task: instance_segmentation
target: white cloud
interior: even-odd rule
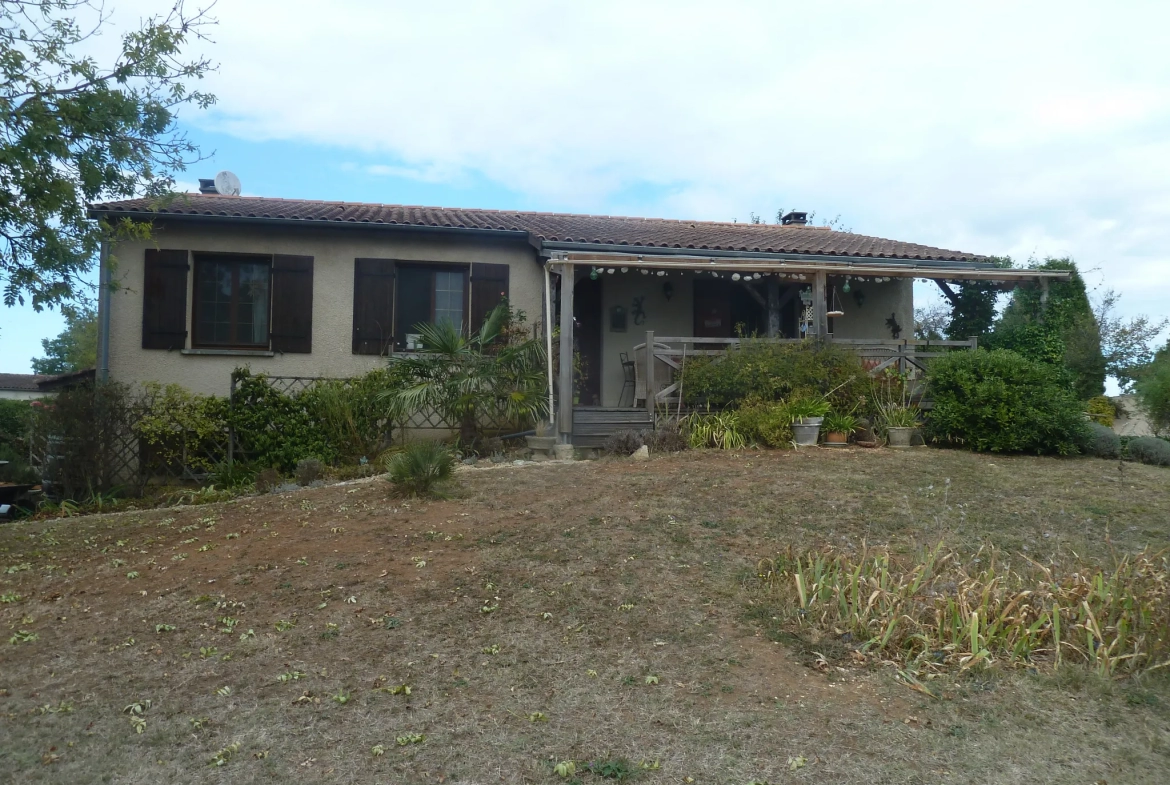
[[[456,185],[474,174],[550,208],[727,219],[786,206],[839,214],[858,232],[987,253],[1072,255],[1089,267],[1100,267],[1131,308],[1159,314],[1170,308],[1170,60],[1162,34],[1170,20],[1170,6],[1155,1],[1108,8],[1096,2],[800,2],[493,2],[454,4],[232,0],[215,8],[221,21],[211,53],[222,66],[207,86],[220,97],[218,107],[189,121],[250,139],[285,139],[352,149],[385,160],[354,171]]]

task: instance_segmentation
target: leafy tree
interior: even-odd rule
[[[205,108],[214,102],[212,95],[188,89],[190,83],[203,77],[212,67],[206,58],[184,59],[182,50],[212,23],[203,10],[188,12],[178,0],[167,15],[150,17],[122,37],[120,53],[108,64],[80,52],[110,22],[98,0],[0,0],[0,184],[0,286],[7,307],[29,299],[36,310],[74,300],[106,230],[141,237],[147,230],[128,221],[105,229],[86,217],[86,203],[104,199],[166,194],[173,186],[172,172],[181,170],[198,155],[195,147],[175,126],[175,111],[185,103]],[[91,18],[83,29],[81,17]]]
[[[942,303],[935,303],[929,306],[914,309],[914,328],[915,338],[921,340],[942,340],[946,331],[946,327],[951,317],[951,309]]]
[[[95,367],[97,350],[97,312],[89,305],[74,306],[66,305],[61,308],[66,320],[66,328],[56,338],[46,338],[41,341],[45,357],[31,359],[33,372],[39,374],[60,374]]]
[[[999,284],[983,281],[966,281],[957,285],[957,291],[953,291],[953,297],[947,295],[951,305],[950,317],[945,330],[947,337],[952,340],[965,340],[971,337],[985,338],[993,331],[999,299],[1002,293]],[[989,260],[998,267],[1011,268],[1014,262],[1008,257],[993,257]]]
[[[1106,363],[1102,348],[1101,332],[1087,294],[1085,284],[1074,262],[1069,258],[1049,259],[1031,265],[1031,269],[1070,271],[1070,280],[1050,282],[1048,304],[1042,307],[1040,287],[1019,287],[1014,290],[1011,301],[998,321],[988,343],[991,348],[1004,348],[1016,351],[1028,358],[1064,368],[1074,391],[1082,401],[1103,393],[1106,373]]]
[[[1163,434],[1170,433],[1170,341],[1166,346],[1157,353],[1151,363],[1139,372],[1135,387],[1138,399],[1149,419],[1150,425],[1156,433]]]
[[[1169,319],[1153,320],[1143,315],[1127,319],[1115,315],[1114,311],[1121,296],[1113,290],[1107,290],[1093,309],[1100,332],[1107,373],[1117,379],[1123,389],[1129,388],[1145,366],[1152,362],[1154,355],[1154,342],[1158,336],[1170,323]]]
[[[539,339],[518,340],[514,337],[519,331],[508,330],[514,315],[506,302],[501,302],[487,317],[478,332],[468,335],[448,321],[417,325],[414,329],[422,338],[424,351],[418,354],[390,360],[409,381],[403,390],[386,393],[392,404],[407,413],[433,409],[451,424],[458,424],[461,443],[472,446],[482,431],[482,417],[501,414],[510,422],[529,422],[549,414],[548,409],[544,345]],[[496,340],[509,335],[514,336],[509,340]]]

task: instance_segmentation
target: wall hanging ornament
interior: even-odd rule
[[[645,296],[634,298],[631,311],[635,325],[643,325],[646,319],[646,314],[643,307]]]
[[[894,339],[898,339],[902,331],[902,326],[896,321],[896,312],[893,312],[889,318],[884,321],[890,330],[891,334]]]
[[[672,298],[674,291],[673,282],[668,281],[663,284],[663,294],[668,303]]]

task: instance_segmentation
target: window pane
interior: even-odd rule
[[[197,292],[197,310],[199,317],[196,327],[197,340],[202,343],[219,344],[231,343],[231,316],[232,268],[230,264],[216,263],[212,262],[199,265],[199,284]]]
[[[431,322],[431,303],[433,280],[433,273],[429,269],[417,267],[400,267],[398,271],[397,303],[396,312],[396,340],[401,348],[406,346],[406,335],[417,332],[417,325]]]
[[[463,315],[463,283],[464,277],[462,272],[443,272],[435,272],[435,301],[434,320],[436,324],[447,320],[461,330]]]
[[[269,315],[269,274],[270,266],[267,262],[196,259],[196,304],[195,343],[205,345],[248,346],[267,346]]]
[[[267,344],[268,336],[269,268],[267,264],[258,263],[239,264],[239,289],[237,323],[237,341],[242,344]]]

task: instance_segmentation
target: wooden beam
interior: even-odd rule
[[[745,279],[740,282],[744,287],[755,302],[761,306],[766,308],[767,307],[765,298],[752,286],[752,282],[746,279]]]
[[[957,305],[957,295],[945,280],[932,279],[949,301],[952,306]]]
[[[812,298],[813,296],[814,316],[813,329],[818,338],[825,339],[828,335],[827,299],[827,275],[825,271],[821,270],[816,272],[814,276]]]
[[[645,354],[646,362],[645,376],[646,390],[646,407],[652,422],[656,412],[656,397],[654,373],[655,367],[655,346],[654,331],[650,330],[646,332]]]
[[[573,416],[574,382],[573,375],[573,302],[575,269],[572,263],[563,263],[561,267],[559,361],[559,403],[558,420],[559,442],[564,443],[571,443]]]
[[[781,316],[780,289],[779,281],[773,276],[769,276],[766,281],[767,301],[767,319],[766,336],[774,339],[780,335],[781,325]]]

